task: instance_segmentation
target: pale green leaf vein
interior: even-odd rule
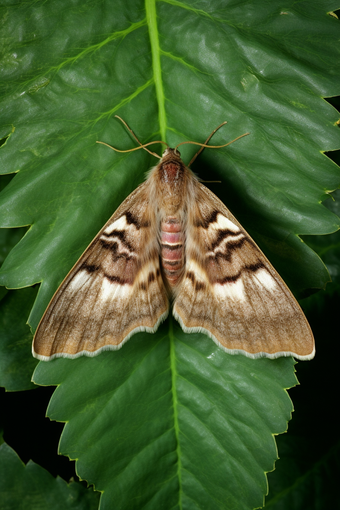
[[[195,421],[201,426],[201,430],[205,430],[205,437],[211,439],[210,444],[215,443],[214,451],[218,450],[223,452],[226,456],[229,462],[234,460],[234,463],[244,475],[248,475],[250,479],[256,482],[256,478],[252,475],[250,463],[246,465],[243,464],[242,461],[233,454],[230,449],[227,449],[225,445],[221,443],[216,434],[214,434],[204,421],[189,408],[187,406],[186,411],[191,415],[193,419],[190,423],[192,427]],[[233,433],[237,435],[243,448],[248,454],[250,453],[246,445],[243,440],[240,436],[235,428],[229,427]],[[262,466],[252,453],[252,457],[256,466],[262,470]],[[192,442],[190,437],[185,436],[188,442]]]
[[[166,142],[166,122],[165,101],[164,92],[161,69],[160,50],[157,22],[157,18],[155,0],[146,0],[145,3],[147,22],[149,31],[152,59],[152,64],[158,107],[159,124],[160,128],[161,138]]]
[[[173,409],[174,409],[174,429],[176,438],[177,450],[177,467],[178,471],[179,491],[179,500],[178,504],[180,509],[182,508],[182,503],[181,499],[182,491],[182,485],[181,474],[182,470],[181,457],[181,452],[179,440],[179,432],[178,414],[178,410],[179,402],[178,404],[177,385],[177,369],[176,364],[175,341],[173,329],[173,319],[174,318],[170,317],[169,322],[169,330],[170,352],[170,360],[172,383]]]
[[[164,51],[165,50],[160,50],[160,54],[174,61],[178,62],[185,67],[189,69],[193,72],[202,74],[213,77],[214,75],[211,73],[209,73],[198,68],[190,64],[181,57],[176,56],[172,53]]]
[[[91,120],[87,123],[87,126],[94,125],[98,122],[104,119],[108,119],[112,117],[117,111],[123,107],[128,104],[139,95],[149,87],[154,84],[153,78],[152,78],[139,87],[131,94],[128,97],[124,98],[111,109],[107,111],[100,113],[95,119]]]
[[[216,19],[205,11],[204,10],[195,8],[190,5],[185,4],[176,0],[165,0],[164,4],[165,3],[184,9],[188,10],[198,15],[206,17],[214,21]]]
[[[51,68],[50,70],[58,71],[62,68],[67,65],[71,65],[77,61],[87,56],[96,52],[102,48],[116,39],[123,38],[132,32],[146,25],[146,18],[138,22],[132,24],[127,28],[123,30],[117,31],[111,34],[105,39],[96,44],[90,45],[89,47],[85,48],[76,55],[71,57],[67,58],[57,66]]]

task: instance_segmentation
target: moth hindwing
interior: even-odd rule
[[[241,353],[252,358],[264,356],[271,358],[291,355],[300,359],[311,359],[314,355],[314,339],[310,328],[299,305],[286,285],[255,243],[222,202],[196,178],[189,168],[184,165],[177,149],[167,148],[158,165],[150,172],[146,181],[127,197],[96,237],[64,280],[53,297],[37,329],[33,343],[33,353],[38,359],[46,360],[61,356],[73,358],[82,354],[95,355],[105,349],[118,349],[135,333],[142,331],[154,332],[169,313],[169,300],[173,302],[173,314],[185,332],[204,332],[229,354]]]

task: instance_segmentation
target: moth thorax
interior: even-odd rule
[[[160,163],[159,172],[160,181],[158,190],[160,194],[159,198],[161,206],[166,216],[175,215],[182,208],[186,185],[184,171],[185,173],[185,168],[180,159],[172,159],[172,158]]]
[[[181,173],[181,165],[176,162],[171,161],[163,165],[165,176],[169,181],[173,181],[175,182],[179,180]]]
[[[161,164],[161,173],[160,171],[161,180],[165,183],[176,187],[180,185],[183,181],[183,169],[184,171],[183,164],[178,160],[171,160],[165,162]]]

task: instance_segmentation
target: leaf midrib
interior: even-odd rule
[[[177,473],[179,486],[178,507],[182,510],[182,503],[181,499],[182,491],[182,485],[181,474],[182,470],[181,459],[181,453],[179,439],[178,411],[177,385],[176,382],[177,373],[176,368],[176,363],[175,342],[173,328],[173,318],[169,316],[169,331],[170,353],[170,363],[172,386],[173,414],[174,428],[176,440],[177,466]]]
[[[145,0],[146,16],[150,39],[152,59],[152,67],[156,91],[156,95],[158,106],[158,115],[161,137],[163,141],[166,141],[166,117],[164,96],[164,92],[161,69],[160,51],[157,22],[156,5],[156,0]]]

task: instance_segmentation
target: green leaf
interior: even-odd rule
[[[168,328],[164,325],[154,336],[143,333],[133,337],[121,351],[104,353],[94,358],[62,359],[39,363],[34,375],[36,384],[57,385],[47,412],[51,419],[67,422],[60,442],[60,452],[77,461],[77,474],[103,492],[101,509],[112,508],[112,501],[119,502],[118,509],[163,508],[231,508],[246,509],[261,505],[267,485],[265,472],[273,469],[273,463],[277,456],[274,435],[285,431],[293,407],[284,387],[296,384],[293,368],[294,362],[291,358],[251,360],[243,356],[228,356],[203,335],[185,335],[178,326],[168,336]]]
[[[3,171],[7,173],[20,171],[2,194],[0,215],[3,226],[33,225],[5,262],[0,280],[5,286],[20,287],[43,281],[29,322],[35,327],[59,283],[83,250],[121,201],[142,179],[152,160],[144,153],[118,155],[94,142],[101,139],[124,149],[136,144],[113,116],[116,112],[125,118],[143,141],[163,137],[172,145],[186,139],[202,141],[221,121],[228,120],[228,126],[213,138],[218,145],[248,131],[250,135],[219,151],[207,150],[195,168],[204,179],[221,178],[223,185],[212,187],[254,236],[289,283],[292,261],[296,267],[294,289],[300,291],[307,287],[322,287],[328,279],[326,270],[318,257],[298,240],[297,234],[330,233],[338,228],[340,220],[320,203],[328,191],[340,186],[338,167],[320,152],[339,147],[338,112],[320,97],[334,95],[338,89],[338,20],[327,14],[332,3],[315,1],[309,5],[308,14],[294,2],[288,2],[283,12],[280,3],[238,6],[173,2],[143,3],[116,1],[115,5],[81,1],[71,4],[58,0],[53,5],[42,3],[33,5],[15,4],[3,7],[7,22],[2,29],[2,39],[8,42],[4,48],[2,97],[3,135],[10,135],[0,152]],[[182,156],[188,162],[196,148],[185,145]]]
[[[330,277],[322,261],[298,236],[331,233],[339,227],[339,218],[321,203],[340,183],[339,168],[322,153],[339,148],[338,112],[323,99],[339,93],[338,19],[327,13],[338,6],[334,2],[314,0],[308,3],[281,2],[185,2],[123,1],[56,0],[52,2],[10,3],[2,7],[2,17],[1,102],[2,117],[0,157],[2,173],[18,173],[0,195],[1,227],[32,226],[7,257],[0,272],[0,283],[13,289],[43,282],[29,320],[35,329],[53,293],[86,246],[123,199],[136,187],[155,160],[143,151],[121,155],[95,143],[99,139],[125,150],[137,144],[113,115],[117,113],[129,123],[143,143],[161,138],[173,145],[185,140],[204,141],[210,132],[225,119],[229,123],[215,135],[212,143],[221,144],[249,131],[250,135],[221,150],[205,150],[192,168],[204,179],[222,181],[222,185],[210,185],[253,236],[296,294],[302,294],[306,289],[323,287]],[[103,505],[112,509],[111,494],[120,494],[121,508],[160,508],[159,501],[166,501],[167,508],[249,508],[261,504],[266,488],[265,471],[272,469],[276,454],[273,434],[284,431],[292,406],[284,389],[295,384],[292,359],[253,360],[225,355],[203,335],[184,335],[168,321],[156,335],[136,335],[120,352],[106,353],[95,359],[63,360],[39,364],[35,379],[41,384],[60,384],[49,409],[54,418],[68,422],[61,442],[61,451],[76,459],[78,472],[104,490]],[[181,153],[187,163],[196,150],[187,144]]]
[[[27,324],[27,318],[37,293],[37,289],[30,288],[13,291],[10,291],[0,300],[0,386],[5,387],[7,391],[19,391],[35,388],[31,380],[32,373],[38,362],[31,355],[32,335]]]
[[[15,229],[7,228],[8,229],[2,228],[0,231],[0,266],[2,265],[5,259],[14,246],[18,243],[24,234],[26,230],[25,228],[19,228]],[[7,186],[13,177],[12,175],[2,175],[0,178],[0,192]],[[6,289],[4,287],[0,287],[0,301],[6,293]],[[1,146],[1,140],[0,142],[0,148]]]
[[[304,236],[305,241],[320,257],[326,265],[332,280],[332,284],[327,284],[327,290],[331,292],[333,291],[331,289],[339,291],[340,287],[340,233],[339,231],[327,236]],[[339,216],[340,216],[340,190],[336,190],[332,196],[332,201],[328,201],[327,205],[330,210]]]
[[[31,461],[25,466],[13,450],[5,443],[0,446],[0,497],[2,510],[44,510],[48,508],[50,510],[95,510],[98,506],[98,495],[94,494],[90,489],[86,489],[79,483],[72,483],[68,484],[59,477],[56,479],[40,466]]]

